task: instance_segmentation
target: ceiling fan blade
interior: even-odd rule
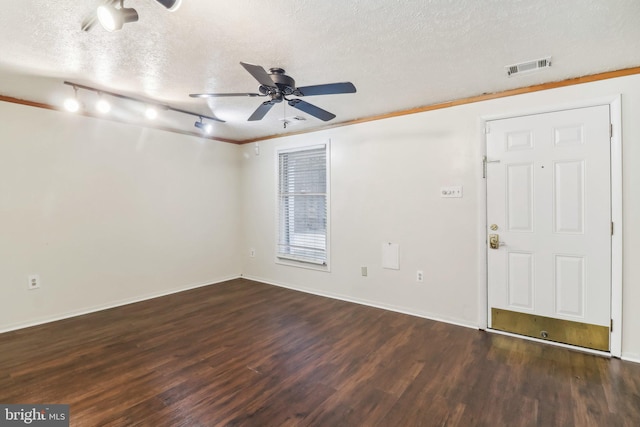
[[[260,120],[267,114],[274,104],[272,101],[266,101],[261,104],[248,119],[248,121],[258,121]]]
[[[299,92],[299,96],[304,96],[323,95],[334,94],[353,93],[357,92],[355,86],[350,82],[342,82],[338,83],[315,85],[311,86],[299,87],[297,88],[297,92]]]
[[[196,94],[189,94],[190,97],[197,98],[201,98],[222,97],[251,97],[266,96],[255,93],[198,93]]]
[[[262,66],[241,62],[240,63],[259,83],[264,86],[271,87],[276,87],[275,84],[269,75]]]
[[[336,117],[335,115],[331,113],[316,106],[299,99],[293,99],[288,102],[290,106],[291,106],[309,114],[319,119],[324,121],[328,121]]]

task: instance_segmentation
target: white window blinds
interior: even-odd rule
[[[278,187],[279,221],[277,257],[286,259],[323,265],[327,265],[327,146],[323,146],[300,150],[279,152],[279,182]]]

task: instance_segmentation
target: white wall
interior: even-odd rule
[[[371,304],[474,327],[480,323],[480,286],[482,273],[480,236],[485,231],[479,221],[482,198],[481,160],[483,152],[480,126],[482,117],[527,113],[572,106],[622,93],[623,124],[624,247],[623,290],[623,357],[640,360],[640,263],[634,262],[640,255],[640,194],[632,185],[640,180],[640,107],[640,75],[534,93],[295,136],[263,141],[259,156],[255,156],[253,144],[243,147],[242,182],[244,242],[242,246],[243,273],[248,277],[307,291]],[[279,145],[323,141],[332,140],[331,167],[331,272],[327,273],[275,264],[275,150]],[[401,271],[382,270],[380,248],[383,242],[400,243]],[[438,188],[450,185],[464,185],[463,199],[442,199]],[[425,273],[425,283],[417,283],[414,277],[418,268]],[[369,277],[360,277],[360,266],[368,266]],[[256,258],[249,258],[249,248],[256,248]]]
[[[476,327],[480,320],[481,236],[484,231],[479,223],[481,200],[481,117],[517,114],[575,105],[622,93],[624,176],[623,356],[640,361],[640,262],[640,194],[634,187],[640,176],[640,76],[633,76],[541,92],[261,142],[261,155],[256,157],[253,144],[240,147],[187,136],[0,102],[0,331],[235,277],[240,273],[259,280]],[[282,144],[325,141],[332,139],[331,250],[331,273],[275,264],[275,148]],[[383,242],[400,243],[401,271],[384,270],[380,266],[380,247]],[[440,186],[464,185],[464,199],[440,199]],[[40,273],[42,289],[27,291],[27,274]],[[414,281],[417,268],[425,272],[424,284]],[[360,277],[360,266],[368,266],[369,277]],[[256,248],[256,258],[249,258],[250,247]]]
[[[0,330],[11,329],[226,279],[240,274],[237,239],[239,228],[239,198],[238,148],[232,145],[128,125],[6,103],[0,104]],[[43,283],[40,290],[27,290],[27,275],[38,272]]]

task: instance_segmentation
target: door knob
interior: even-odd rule
[[[491,249],[499,249],[499,246],[501,246],[505,244],[501,242],[499,240],[499,235],[497,234],[490,234],[489,237],[489,245]]]

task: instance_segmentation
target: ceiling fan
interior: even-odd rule
[[[257,121],[262,119],[275,104],[285,101],[291,106],[324,121],[329,121],[337,116],[310,103],[296,98],[289,100],[288,96],[302,97],[307,96],[352,93],[356,92],[355,86],[350,82],[333,83],[300,87],[296,87],[294,79],[285,74],[285,70],[281,68],[270,68],[268,74],[262,66],[241,62],[239,63],[259,82],[258,93],[212,93],[190,94],[189,96],[196,98],[221,97],[268,97],[269,99],[261,104],[248,119],[248,121]]]

